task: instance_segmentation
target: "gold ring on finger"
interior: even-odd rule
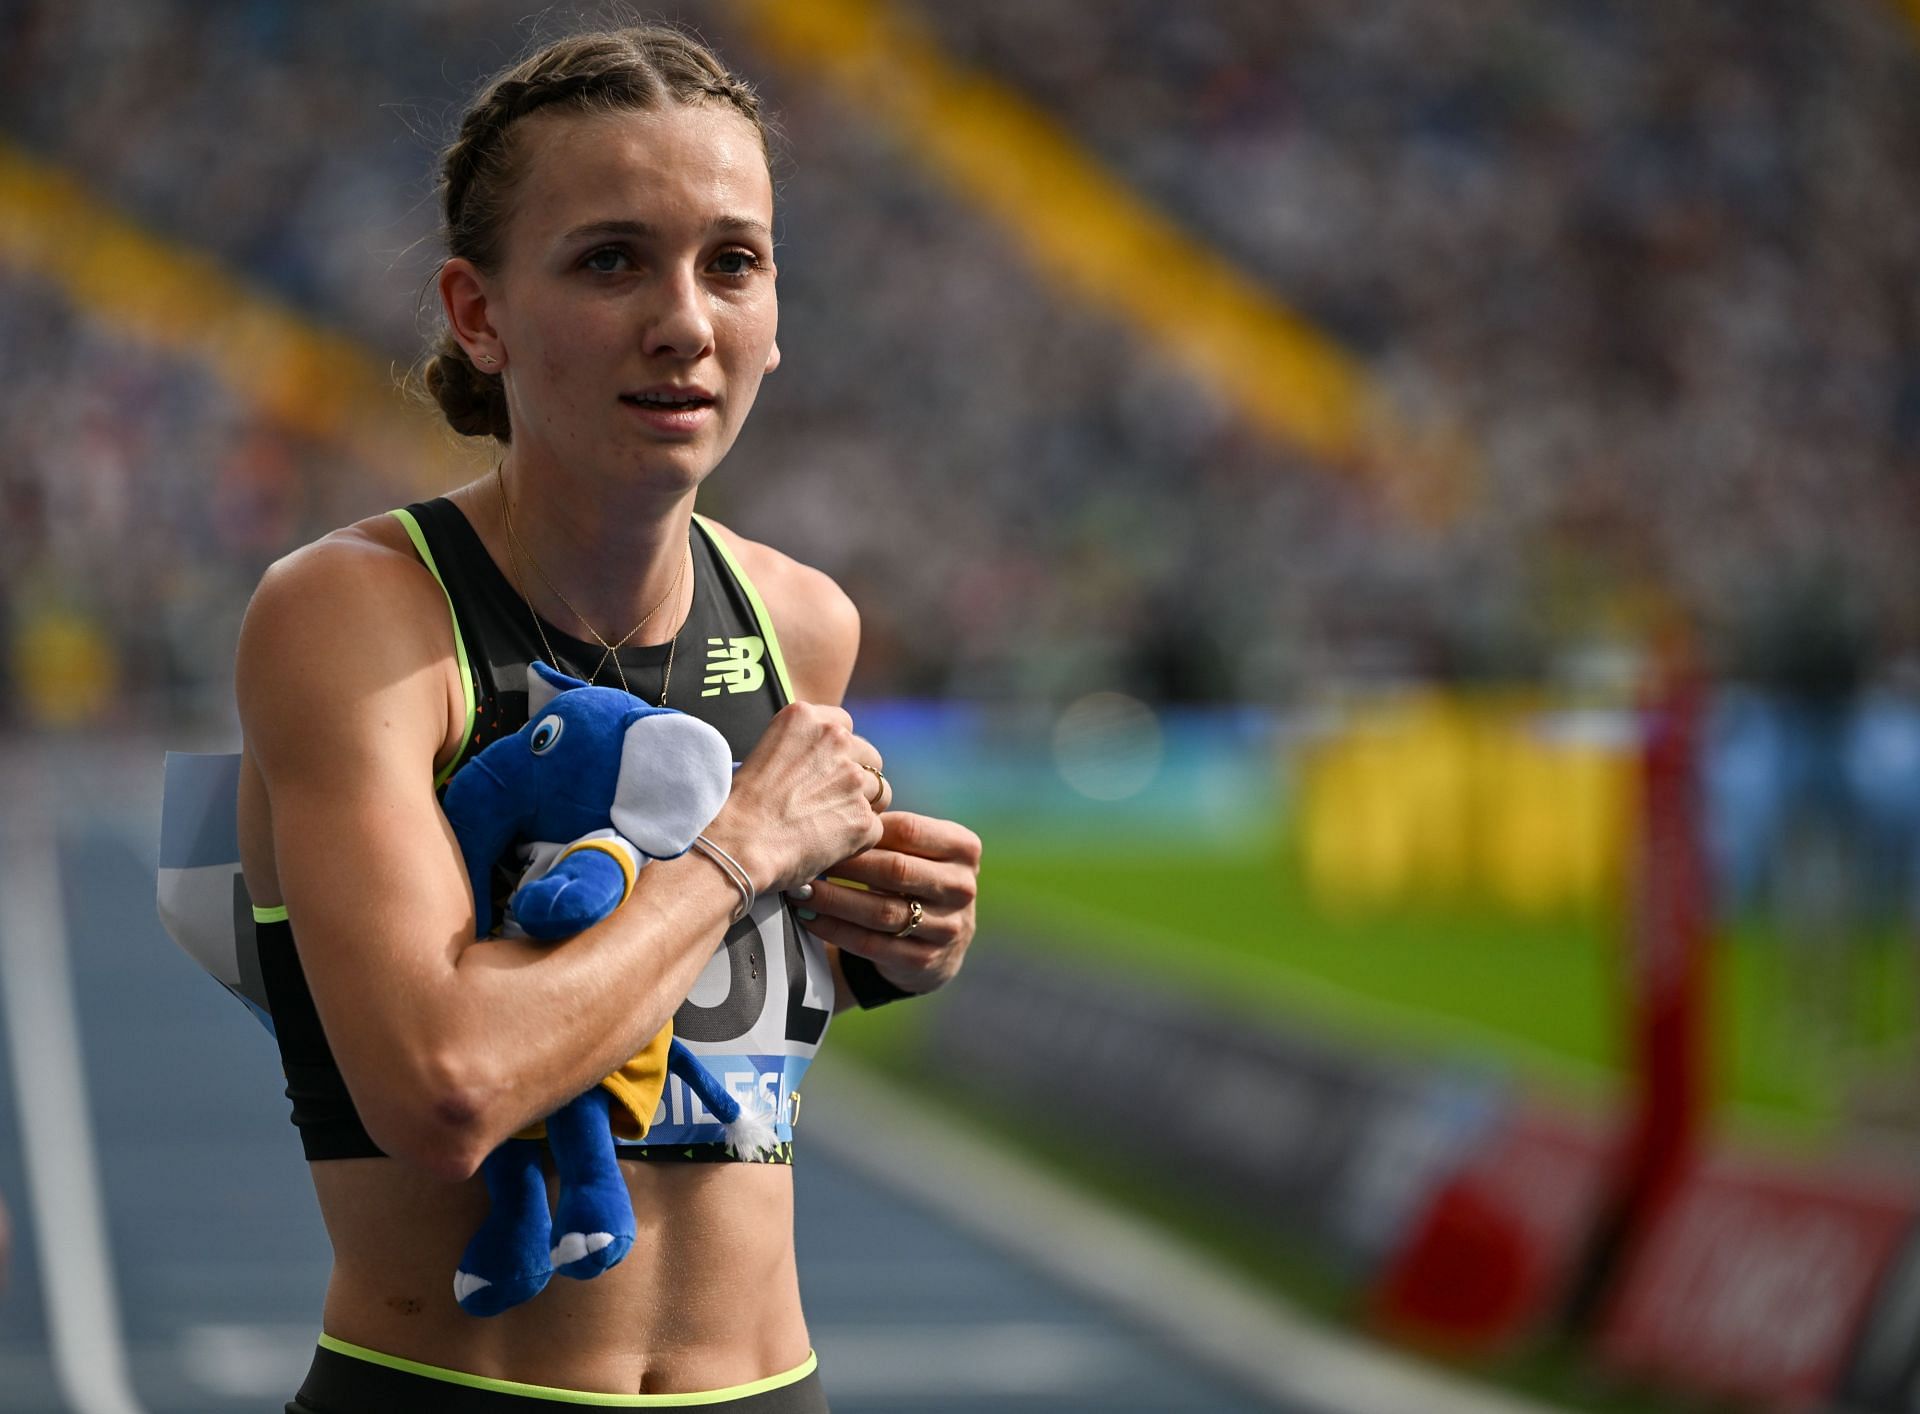
[[[861,763],[861,768],[871,773],[879,783],[879,788],[872,802],[877,805],[880,800],[884,798],[887,787],[887,778],[881,768]]]
[[[912,934],[922,923],[924,916],[924,908],[920,900],[911,898],[907,900],[909,907],[909,919],[905,926],[892,935],[897,938],[903,938]]]

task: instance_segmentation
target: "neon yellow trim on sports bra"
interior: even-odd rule
[[[462,685],[465,710],[465,725],[459,746],[447,764],[435,776],[433,786],[437,789],[445,784],[460,761],[472,736],[476,720],[476,696],[473,677],[457,614],[444,581],[415,517],[405,508],[397,508],[388,512],[402,524],[421,559],[441,588],[447,600],[453,631]]]
[[[693,517],[721,557],[745,594],[754,613],[777,680],[787,701],[791,703],[795,698],[773,622],[756,588],[722,537],[707,518],[697,513]]]
[[[627,1408],[685,1408],[726,1403],[795,1384],[809,1376],[817,1366],[817,1356],[812,1351],[798,1367],[759,1380],[722,1389],[676,1394],[622,1394],[576,1391],[475,1375],[416,1362],[348,1343],[323,1333],[318,1338],[319,1345],[336,1353],[414,1375],[471,1388],[553,1402],[587,1406]]]

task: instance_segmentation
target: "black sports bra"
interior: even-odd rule
[[[722,1082],[742,1097],[757,1090],[776,1117],[780,1144],[771,1161],[789,1162],[801,1078],[819,1047],[831,1015],[834,988],[824,944],[801,927],[782,896],[760,897],[750,915],[734,925],[674,1016],[674,1032]],[[619,650],[619,663],[630,688],[650,702],[662,699],[717,726],[741,759],[792,694],[777,639],[759,596],[718,533],[697,515],[691,537],[695,588],[687,619],[673,644]],[[468,707],[463,747],[435,781],[440,787],[471,755],[526,723],[526,665],[552,651],[561,661],[553,666],[584,679],[597,667],[602,651],[544,623],[536,630],[529,607],[502,573],[457,505],[441,497],[392,512],[447,595]],[[380,1156],[344,1084],[315,1009],[285,908],[253,908],[260,973],[280,1050],[294,1122],[309,1160]],[[732,1161],[719,1124],[677,1078],[671,1077],[645,1140],[619,1142],[622,1158]]]

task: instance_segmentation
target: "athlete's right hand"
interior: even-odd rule
[[[729,800],[705,833],[743,866],[760,894],[780,891],[809,880],[834,863],[872,847],[882,836],[881,812],[891,803],[891,788],[878,773],[882,763],[877,750],[853,731],[851,717],[840,708],[794,702],[778,713],[734,777]]]

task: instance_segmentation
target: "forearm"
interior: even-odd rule
[[[694,854],[642,868],[633,894],[610,918],[561,944],[475,940],[474,904],[450,825],[415,766],[376,764],[352,773],[353,790],[319,767],[267,778],[273,799],[276,868],[320,1019],[362,1119],[380,1149],[453,1181],[466,1177],[501,1140],[586,1090],[642,1049],[684,999],[724,936],[741,896],[712,860]],[[874,843],[880,835],[863,758],[870,750],[833,709],[790,707],[780,714],[733,779],[732,795],[705,832],[737,859],[758,892],[774,892]],[[312,847],[317,839],[344,843],[324,853]]]
[[[719,870],[695,855],[651,863],[640,873],[632,897],[608,918],[563,944],[545,945],[526,939],[486,939],[468,944],[456,958],[436,1010],[452,1021],[445,1046],[446,1092],[434,1108],[460,1132],[459,1146],[475,1161],[507,1137],[591,1087],[638,1052],[670,1019],[721,941],[740,897]]]

